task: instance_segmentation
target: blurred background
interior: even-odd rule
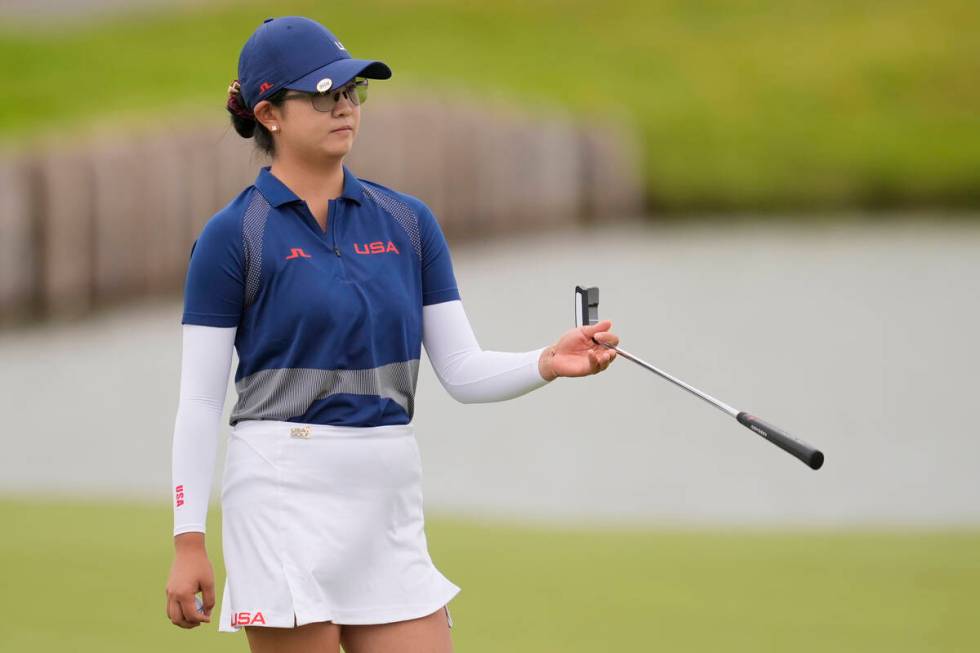
[[[980,572],[980,432],[975,421],[980,318],[980,5],[963,0],[899,1],[560,2],[364,0],[358,3],[129,0],[2,0],[0,6],[4,99],[0,104],[0,398],[4,452],[0,459],[0,572],[5,580],[0,651],[247,650],[244,634],[218,634],[216,621],[187,632],[165,616],[165,585],[173,552],[169,453],[178,395],[183,280],[191,244],[209,217],[250,184],[264,159],[231,129],[224,105],[242,44],[265,17],[299,13],[330,27],[354,57],[384,60],[395,75],[372,83],[349,166],[356,175],[416,195],[432,207],[449,241],[464,306],[484,350],[525,351],[552,343],[573,325],[574,285],[601,287],[600,318],[610,319],[623,348],[733,406],[767,419],[824,450],[827,464],[815,473],[710,406],[620,356],[603,375],[560,380],[509,402],[463,405],[448,397],[426,361],[421,367],[414,422],[423,455],[428,540],[434,563],[463,590],[452,602],[454,644],[459,651],[976,651],[980,640],[973,625]],[[206,537],[219,591],[223,581],[218,464]],[[220,461],[235,397],[231,382],[222,427]]]

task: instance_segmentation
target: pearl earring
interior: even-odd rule
[[[279,127],[277,125],[273,125],[271,128],[272,131],[278,131]]]

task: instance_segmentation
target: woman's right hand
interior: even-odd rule
[[[215,603],[214,578],[212,566],[208,558],[204,542],[204,533],[196,532],[189,532],[175,535],[175,554],[166,588],[167,602],[167,614],[173,624],[189,629],[199,626],[203,622],[210,622],[210,615]],[[202,592],[203,613],[197,610],[195,603],[195,596],[198,591]]]

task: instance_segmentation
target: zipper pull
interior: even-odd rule
[[[334,249],[335,253],[337,257],[341,257],[341,253],[338,247],[335,244]]]

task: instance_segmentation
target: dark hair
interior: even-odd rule
[[[232,124],[237,133],[244,138],[255,138],[255,146],[271,158],[275,152],[275,145],[270,131],[257,120],[251,110],[245,107],[240,92],[229,93],[226,108],[230,115]],[[265,99],[275,106],[281,106],[288,91],[284,88],[274,93]]]

